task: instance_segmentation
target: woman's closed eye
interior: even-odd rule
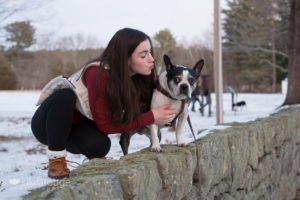
[[[148,54],[151,54],[151,52],[146,50],[140,53],[140,55],[141,58],[146,58]]]

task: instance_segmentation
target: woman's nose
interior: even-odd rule
[[[152,54],[149,54],[149,62],[154,62],[154,58],[153,58]]]

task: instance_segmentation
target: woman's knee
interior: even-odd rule
[[[75,105],[76,101],[76,94],[70,89],[61,89],[56,91],[51,95],[53,95],[53,99],[54,99],[56,103],[60,103],[70,105]]]
[[[44,114],[38,109],[33,116],[31,120],[31,129],[33,134],[37,140],[43,144],[47,144],[46,132],[45,127],[45,123],[43,119],[45,117],[41,115]]]
[[[40,128],[39,124],[38,126],[37,123],[31,123],[31,129],[34,136],[39,142],[45,145],[47,145],[47,138],[45,130],[41,129],[43,128]]]

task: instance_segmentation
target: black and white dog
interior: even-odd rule
[[[246,102],[244,101],[238,101],[240,102],[233,103],[233,105],[232,106],[234,111],[237,111],[238,108],[241,108],[242,110],[242,108],[247,106]]]
[[[181,135],[182,133],[182,128],[183,128],[188,116],[188,101],[191,97],[191,95],[197,84],[197,80],[200,76],[201,71],[204,65],[204,60],[202,59],[197,62],[192,69],[181,65],[174,65],[168,56],[164,54],[164,62],[166,66],[166,70],[159,75],[157,86],[153,93],[151,105],[151,109],[168,103],[172,105],[176,109],[177,113],[174,119],[168,125],[175,126],[176,138],[178,146],[185,146],[184,142]],[[143,129],[142,132],[147,135],[151,137],[151,151],[158,152],[162,151],[159,143],[160,141],[160,130],[158,124],[151,124],[150,126]],[[132,134],[122,134],[120,140],[120,144],[122,148],[124,155],[128,150],[129,140]],[[128,141],[126,145],[126,140]]]
[[[164,60],[166,67],[166,71],[163,72],[159,77],[158,85],[153,94],[151,106],[153,108],[164,104],[169,103],[177,110],[177,114],[171,123],[175,125],[175,128],[177,144],[179,146],[185,146],[184,142],[182,138],[182,128],[183,128],[188,116],[188,99],[191,98],[191,95],[197,84],[197,80],[200,76],[201,71],[204,65],[204,60],[202,59],[197,62],[192,69],[179,65],[174,65],[168,56],[164,54]],[[151,151],[160,152],[161,148],[159,143],[158,132],[158,125],[152,124],[151,126],[150,124],[151,138],[152,143],[151,147]],[[177,123],[175,124],[175,120]]]

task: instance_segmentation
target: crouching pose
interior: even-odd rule
[[[89,62],[67,79],[61,76],[53,79],[44,87],[38,101],[39,106],[32,119],[31,126],[34,135],[38,141],[48,146],[47,155],[49,160],[48,175],[51,178],[60,179],[69,176],[70,171],[67,166],[67,161],[66,159],[67,151],[76,154],[84,154],[88,159],[104,157],[109,151],[111,146],[111,142],[107,134],[120,133],[126,133],[154,123],[164,125],[173,119],[176,110],[167,104],[150,109],[151,98],[155,82],[156,73],[151,40],[146,34],[138,30],[128,28],[124,28],[116,32],[110,41],[103,53],[97,58]]]

